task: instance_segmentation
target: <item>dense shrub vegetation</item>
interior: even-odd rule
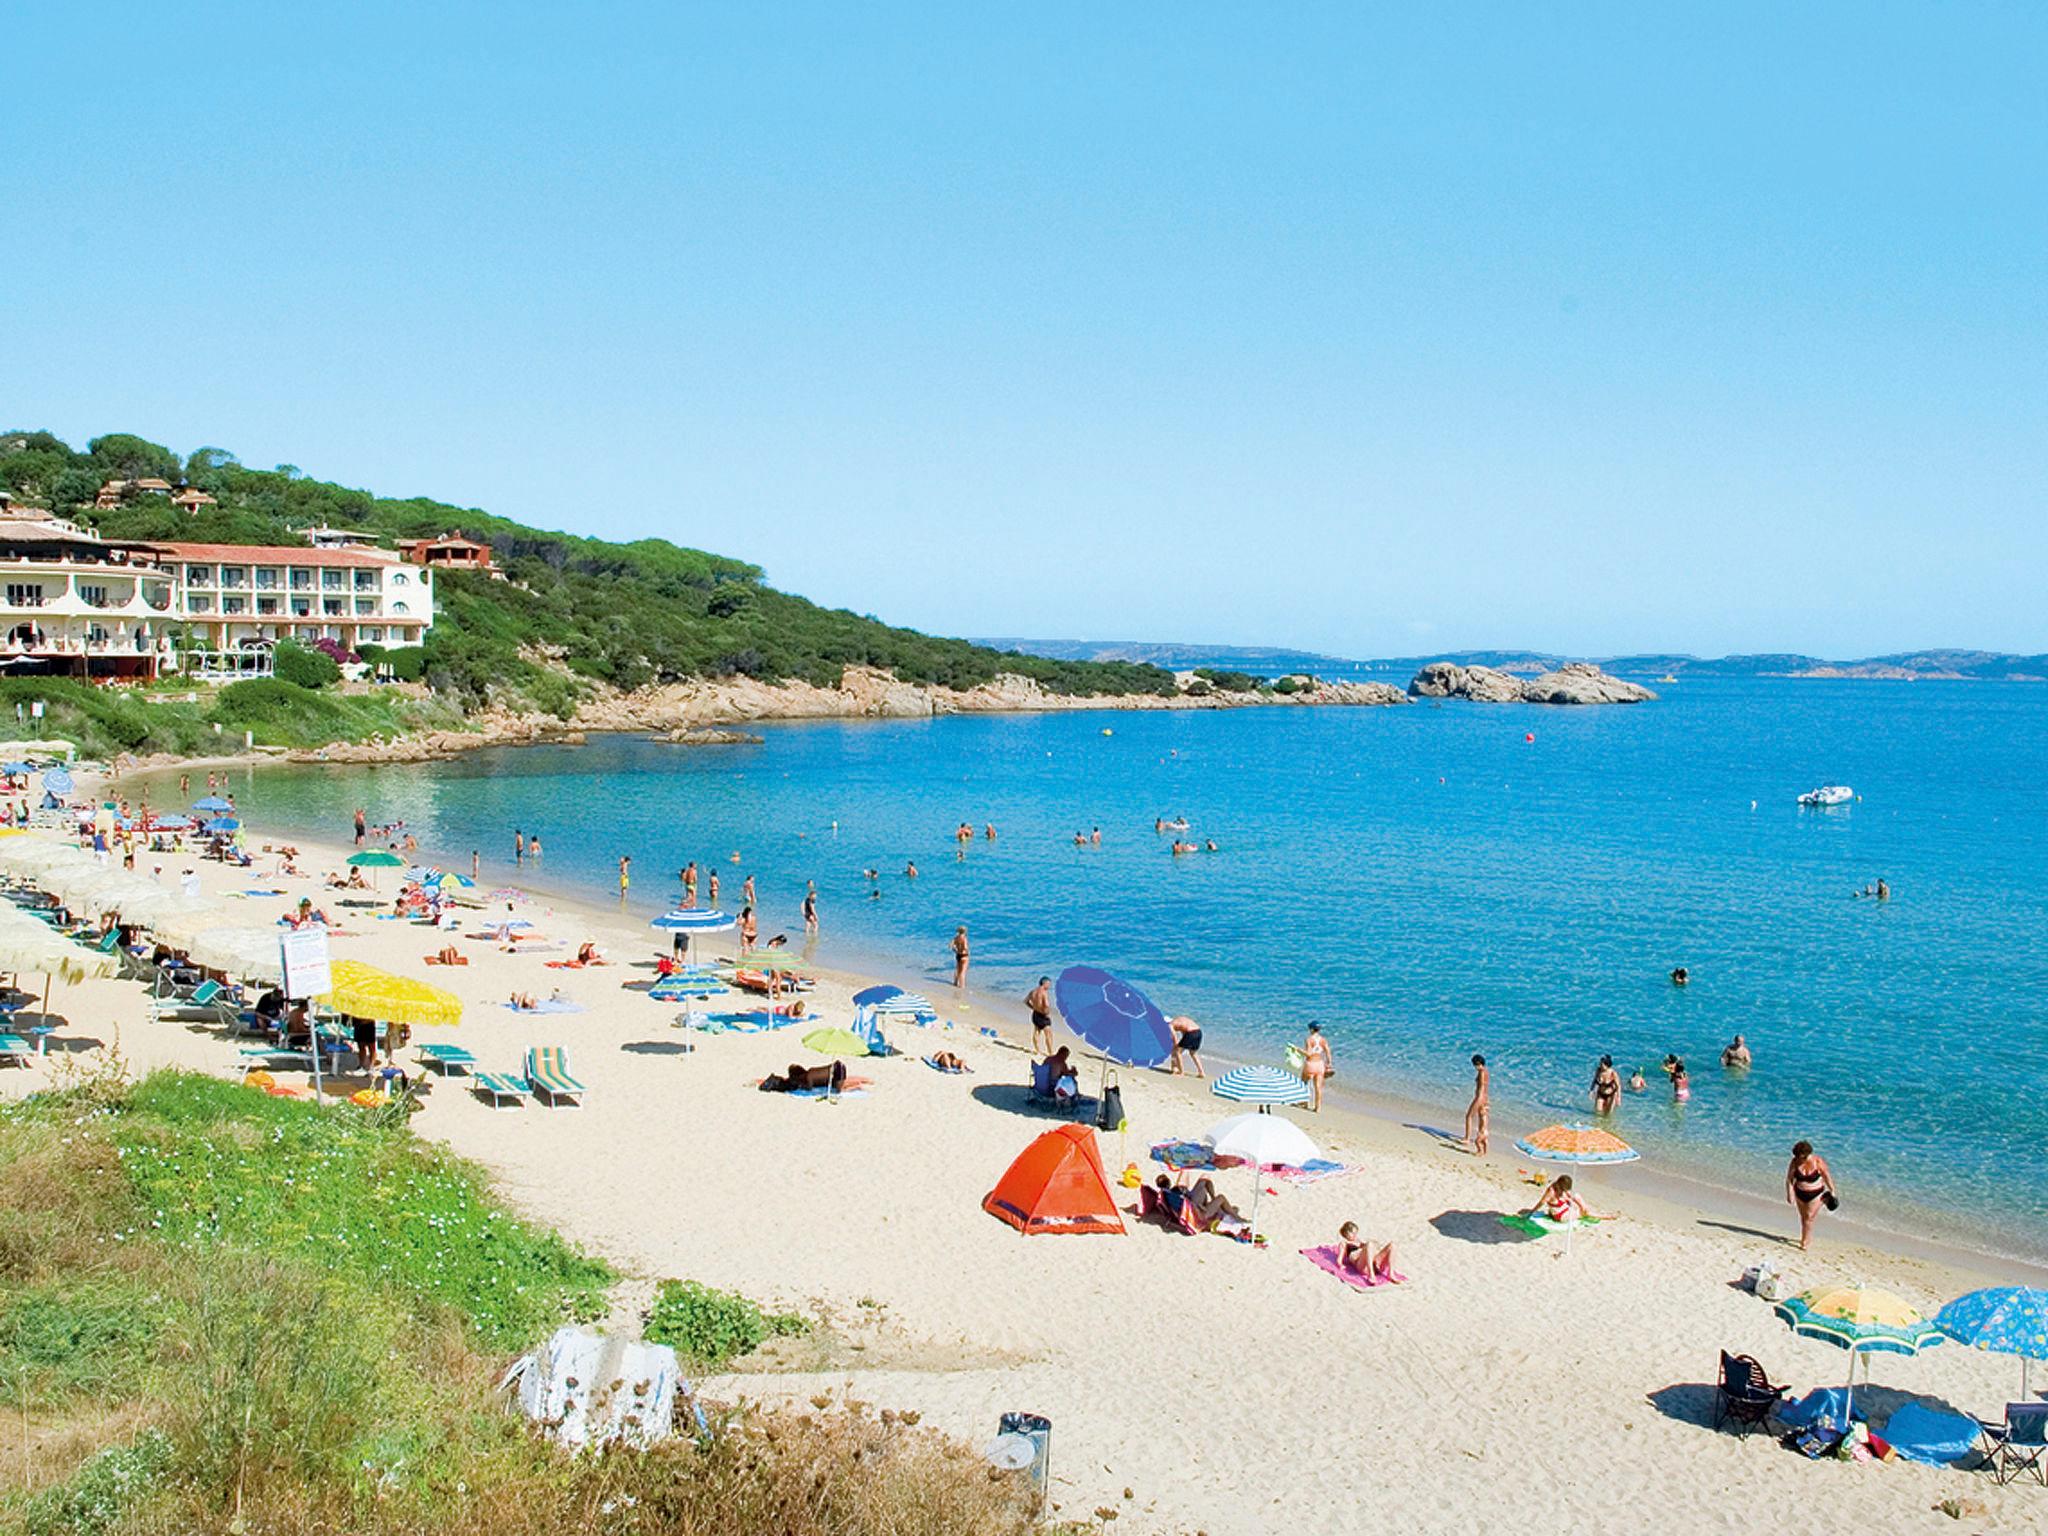
[[[125,433],[94,438],[82,454],[42,431],[0,434],[0,487],[115,537],[297,544],[301,529],[323,523],[363,530],[388,541],[460,530],[490,543],[509,583],[469,573],[436,572],[437,618],[419,663],[426,684],[464,706],[491,700],[568,714],[583,678],[626,689],[689,678],[743,676],[835,686],[850,664],[886,668],[908,681],[972,688],[1004,672],[1023,673],[1058,694],[1172,693],[1172,675],[1151,665],[1060,661],[1005,653],[892,626],[846,611],[825,609],[765,585],[759,567],[654,539],[617,543],[531,528],[501,517],[424,498],[394,499],[307,478],[292,467],[252,470],[221,449],[201,448],[181,462],[171,450]],[[105,479],[146,476],[190,484],[217,499],[190,516],[160,496],[141,495],[102,512],[91,505]]]

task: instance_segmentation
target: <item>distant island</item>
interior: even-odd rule
[[[1939,648],[1844,660],[1794,653],[1759,653],[1710,658],[1674,653],[1579,657],[1564,653],[1521,650],[1473,650],[1370,659],[1346,658],[1285,648],[1140,642],[989,638],[974,642],[990,649],[1070,662],[1115,662],[1143,664],[1175,671],[1224,664],[1243,670],[1259,669],[1278,674],[1412,674],[1436,662],[1530,676],[1553,672],[1573,661],[1591,662],[1612,675],[1655,679],[1693,677],[1931,680],[2048,681],[2048,654],[2027,655],[1977,650]]]

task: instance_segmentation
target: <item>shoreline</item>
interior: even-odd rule
[[[1923,1212],[1886,1191],[1874,1197],[1880,1220],[1834,1216],[1829,1220],[1860,1246],[1980,1276],[2017,1277],[2048,1285],[2048,1251],[2011,1251],[1965,1221]],[[1765,1244],[1774,1241],[1794,1225],[1784,1202],[1736,1180],[1731,1169],[1646,1161],[1598,1172],[1603,1188],[1624,1191],[1675,1218],[1751,1229]],[[1410,1086],[1357,1086],[1341,1074],[1326,1088],[1325,1105],[1385,1131],[1384,1147],[1413,1146],[1420,1127],[1436,1127],[1456,1135],[1463,1125],[1464,1083],[1439,1098]],[[825,939],[826,969],[855,988],[884,978],[926,993],[943,1006],[957,995],[938,971],[918,959],[835,937]],[[484,866],[487,880],[495,869],[556,908],[602,926],[619,922],[621,911],[604,897],[602,879],[580,880],[494,860]],[[980,1020],[998,1028],[1006,1044],[1022,1051],[1030,1036],[1021,1001],[971,982],[961,1002]],[[1253,1063],[1261,1058],[1227,1054],[1228,1023],[1212,1027],[1204,1057],[1213,1077],[1230,1066]],[[1511,1174],[1518,1165],[1512,1134],[1496,1137],[1489,1158],[1475,1163]],[[318,845],[338,860],[348,851],[313,827],[289,827],[285,832],[309,850]],[[200,762],[248,770],[280,764],[284,759],[260,753]],[[1542,1110],[1496,1098],[1495,1125],[1519,1113],[1541,1122]],[[174,764],[108,776],[107,787],[124,787],[135,777],[193,766]],[[448,869],[467,869],[459,850],[441,862]],[[1173,1082],[1172,1075],[1147,1069],[1123,1069]],[[461,842],[488,847],[492,837],[472,835]],[[438,852],[423,846],[417,858],[436,863]],[[1589,1106],[1583,1114],[1564,1113],[1563,1119],[1592,1119]],[[1914,1230],[1915,1221],[1932,1222],[1936,1231]]]
[[[1596,1171],[1603,1197],[1616,1191],[1670,1222],[1746,1225],[1768,1244],[1795,1229],[1784,1202],[1735,1183],[1712,1179],[1712,1169],[1644,1162]],[[1388,1087],[1354,1087],[1339,1073],[1324,1090],[1325,1116],[1392,1152],[1428,1147],[1511,1177],[1522,1163],[1510,1137],[1498,1137],[1483,1160],[1431,1134],[1440,1129],[1455,1139],[1465,1117],[1462,1096],[1434,1100]],[[1021,1000],[970,981],[963,994],[914,959],[830,936],[796,947],[806,954],[825,949],[821,971],[848,983],[848,990],[890,980],[994,1028],[1010,1050],[1027,1052],[1031,1033]],[[1912,1208],[1897,1208],[1898,1226],[1856,1217],[1831,1217],[1831,1224],[1856,1244],[1977,1278],[2048,1285],[2048,1255],[2014,1253],[1954,1231],[1929,1235],[1907,1230]],[[587,883],[545,872],[537,878],[528,863],[508,882],[599,929],[625,921],[629,906],[607,903],[594,880]],[[1210,1026],[1210,1042],[1201,1055],[1210,1078],[1254,1060],[1215,1048],[1230,1026]],[[1179,1077],[1162,1069],[1121,1068],[1138,1077],[1183,1085],[1193,1099],[1221,1108],[1192,1073]],[[285,836],[340,863],[347,847],[304,827],[285,827]],[[435,850],[421,846],[419,860],[461,869],[460,852],[443,860]],[[253,769],[277,760],[232,760]],[[130,776],[105,780],[116,789]],[[1062,1021],[1056,1035],[1071,1042]]]
[[[1988,1277],[1966,1254],[1941,1262],[1865,1245],[1845,1222],[1825,1225],[1812,1255],[1740,1235],[1595,1171],[1584,1184],[1595,1208],[1619,1218],[1567,1247],[1504,1237],[1495,1217],[1533,1198],[1509,1158],[1473,1159],[1343,1103],[1294,1118],[1356,1176],[1268,1191],[1260,1220],[1269,1248],[1173,1234],[1129,1216],[1124,1238],[1025,1239],[978,1208],[1009,1159],[1055,1121],[1023,1105],[1019,1006],[914,980],[955,1024],[890,1030],[904,1058],[854,1065],[873,1089],[827,1106],[754,1092],[753,1078],[809,1053],[791,1032],[686,1036],[668,1027],[673,1010],[621,989],[660,945],[643,897],[615,904],[548,888],[519,910],[569,947],[588,934],[610,949],[615,969],[564,972],[465,938],[469,966],[434,972],[419,961],[442,937],[339,905],[316,877],[342,864],[346,839],[267,834],[260,822],[246,833],[256,870],[193,862],[237,923],[265,923],[305,892],[343,918],[335,952],[456,990],[466,1009],[455,1039],[497,1071],[533,1042],[564,1043],[590,1093],[583,1109],[491,1108],[453,1080],[435,1079],[413,1128],[486,1166],[515,1207],[613,1262],[625,1277],[612,1324],[626,1323],[657,1277],[682,1276],[810,1313],[826,1325],[831,1350],[766,1352],[700,1384],[708,1393],[801,1405],[828,1391],[918,1412],[969,1448],[985,1442],[999,1411],[1042,1411],[1057,1423],[1052,1493],[1063,1519],[1110,1506],[1131,1531],[1344,1532],[1395,1518],[1430,1531],[1500,1516],[1597,1532],[1640,1530],[1642,1510],[1704,1499],[1740,1480],[1765,1502],[1811,1497],[1811,1463],[1705,1429],[1694,1408],[1654,1405],[1710,1375],[1714,1347],[1751,1352],[1800,1384],[1840,1382],[1841,1354],[1793,1335],[1733,1279],[1762,1255],[1809,1283],[1840,1277],[1896,1286],[1924,1307]],[[59,1007],[141,1071],[165,1064],[218,1073],[234,1049],[208,1025],[148,1021],[135,983],[105,980],[67,989]],[[1890,1468],[1842,1483],[1814,1532],[1897,1528],[1941,1495],[1967,1492],[2024,1521],[2031,1490],[1991,1489],[1970,1473]],[[1158,1140],[1195,1133],[1227,1111],[1195,1080],[1127,1070],[1121,1076],[1130,1133],[1099,1136],[1111,1172]],[[2012,1361],[1951,1348],[1882,1367],[1871,1401],[1897,1402],[1901,1388],[1983,1408],[2009,1392]],[[1362,1297],[1294,1256],[1351,1217],[1399,1245],[1408,1284]],[[1594,1462],[1610,1470],[1606,1505],[1587,1506],[1579,1477],[1502,1476],[1497,1447],[1512,1442],[1518,1469]],[[857,975],[834,952],[811,997],[822,1024],[845,1023]],[[563,1019],[506,1009],[506,991],[559,985],[583,1010]],[[307,875],[276,878],[261,846],[290,840]],[[976,1075],[949,1078],[916,1060],[939,1046],[965,1056]],[[44,1070],[0,1074],[0,1096],[42,1086]],[[1219,1433],[1197,1400],[1258,1433]],[[1415,1520],[1417,1486],[1434,1489],[1430,1518]],[[1248,1198],[1242,1172],[1218,1178],[1231,1198]],[[1560,1391],[1580,1409],[1554,1413]]]

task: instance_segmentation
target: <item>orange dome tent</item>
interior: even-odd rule
[[[1102,1164],[1093,1128],[1065,1123],[1041,1134],[1019,1155],[986,1198],[982,1207],[1027,1235],[1054,1233],[1123,1233],[1125,1229]]]

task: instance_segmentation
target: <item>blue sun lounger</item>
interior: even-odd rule
[[[422,1065],[444,1076],[472,1072],[476,1066],[476,1058],[467,1050],[459,1046],[440,1044],[422,1044],[416,1048]]]
[[[494,1107],[499,1107],[502,1101],[508,1099],[517,1104],[524,1098],[528,1085],[522,1078],[512,1074],[496,1074],[473,1070],[470,1075],[470,1085],[474,1091],[489,1098]]]

